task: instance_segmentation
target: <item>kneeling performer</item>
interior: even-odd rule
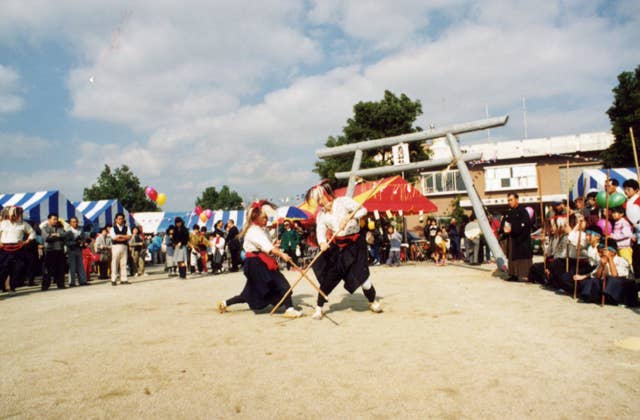
[[[375,299],[377,293],[369,278],[368,253],[364,235],[360,234],[359,223],[358,219],[367,214],[367,210],[350,197],[341,197],[335,198],[333,191],[328,181],[324,181],[308,190],[305,198],[307,202],[315,201],[320,209],[316,221],[317,240],[322,253],[312,268],[320,284],[320,288],[327,296],[343,279],[345,289],[352,294],[361,286],[364,294],[369,302],[369,307],[372,312],[379,313],[383,311],[380,305]],[[326,300],[319,294],[317,300],[317,306],[313,315],[312,319],[321,319],[326,311],[324,307]],[[329,244],[327,236],[329,230],[334,234],[333,239]]]
[[[275,305],[289,289],[290,286],[283,274],[279,271],[277,262],[272,256],[279,257],[288,262],[291,261],[291,257],[273,245],[272,241],[265,230],[268,218],[262,206],[271,206],[271,204],[263,201],[253,204],[247,212],[247,223],[239,236],[243,241],[243,248],[245,252],[244,271],[246,282],[244,288],[240,294],[225,301],[218,302],[217,308],[220,313],[226,312],[228,306],[241,303],[247,303],[252,310],[260,310],[271,304]],[[302,315],[300,311],[296,310],[293,306],[291,294],[284,301],[285,311],[284,316],[288,318],[297,318]]]

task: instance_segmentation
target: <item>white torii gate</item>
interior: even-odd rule
[[[509,116],[502,116],[458,124],[440,128],[402,135],[372,140],[317,150],[316,155],[321,158],[345,154],[354,153],[354,158],[351,171],[345,172],[339,172],[334,175],[339,179],[349,179],[346,196],[352,197],[354,192],[356,178],[361,177],[387,174],[436,167],[440,167],[455,163],[459,171],[465,186],[480,228],[491,251],[495,255],[498,268],[507,271],[507,260],[488,222],[484,208],[474,185],[465,161],[481,159],[481,152],[461,154],[456,135],[478,131],[506,125]],[[401,143],[408,143],[432,139],[446,136],[452,155],[452,159],[443,159],[424,161],[392,166],[366,169],[360,169],[363,150],[376,149]]]

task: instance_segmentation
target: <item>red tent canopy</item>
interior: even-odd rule
[[[424,196],[415,188],[398,175],[375,182],[366,182],[357,185],[354,194],[354,198],[358,201],[365,199],[373,188],[379,188],[376,192],[364,202],[364,206],[369,211],[377,210],[380,212],[388,211],[399,212],[401,209],[404,214],[417,214],[421,209],[424,213],[437,212],[437,206],[431,201]],[[335,191],[335,196],[344,196],[346,193],[346,188],[341,188]]]

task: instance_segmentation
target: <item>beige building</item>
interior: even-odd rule
[[[530,203],[537,213],[539,209],[538,189],[540,185],[543,202],[548,203],[566,198],[569,190],[575,182],[582,170],[602,168],[600,153],[611,145],[614,139],[612,134],[607,132],[597,132],[584,134],[512,141],[491,142],[471,145],[460,145],[463,152],[482,152],[482,159],[474,162],[467,162],[475,187],[486,208],[490,211],[500,212],[506,209],[506,197],[508,192],[518,192],[522,204]],[[421,185],[423,194],[438,206],[438,216],[444,216],[451,212],[454,199],[459,196],[461,207],[471,210],[471,204],[458,171],[454,167],[421,173]],[[451,152],[445,139],[437,139],[430,145],[433,159],[450,158]]]

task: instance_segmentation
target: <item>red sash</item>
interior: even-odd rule
[[[333,242],[340,248],[344,248],[351,244],[356,242],[360,235],[358,232],[354,234],[342,237],[336,237]]]
[[[6,252],[13,253],[18,251],[22,249],[23,245],[23,243],[9,243],[5,244],[1,244],[0,249],[1,249]]]
[[[262,252],[258,252],[256,253],[252,252],[248,252],[244,254],[246,258],[258,258],[262,260],[270,271],[274,271],[278,270],[278,264],[276,260],[268,255]]]

